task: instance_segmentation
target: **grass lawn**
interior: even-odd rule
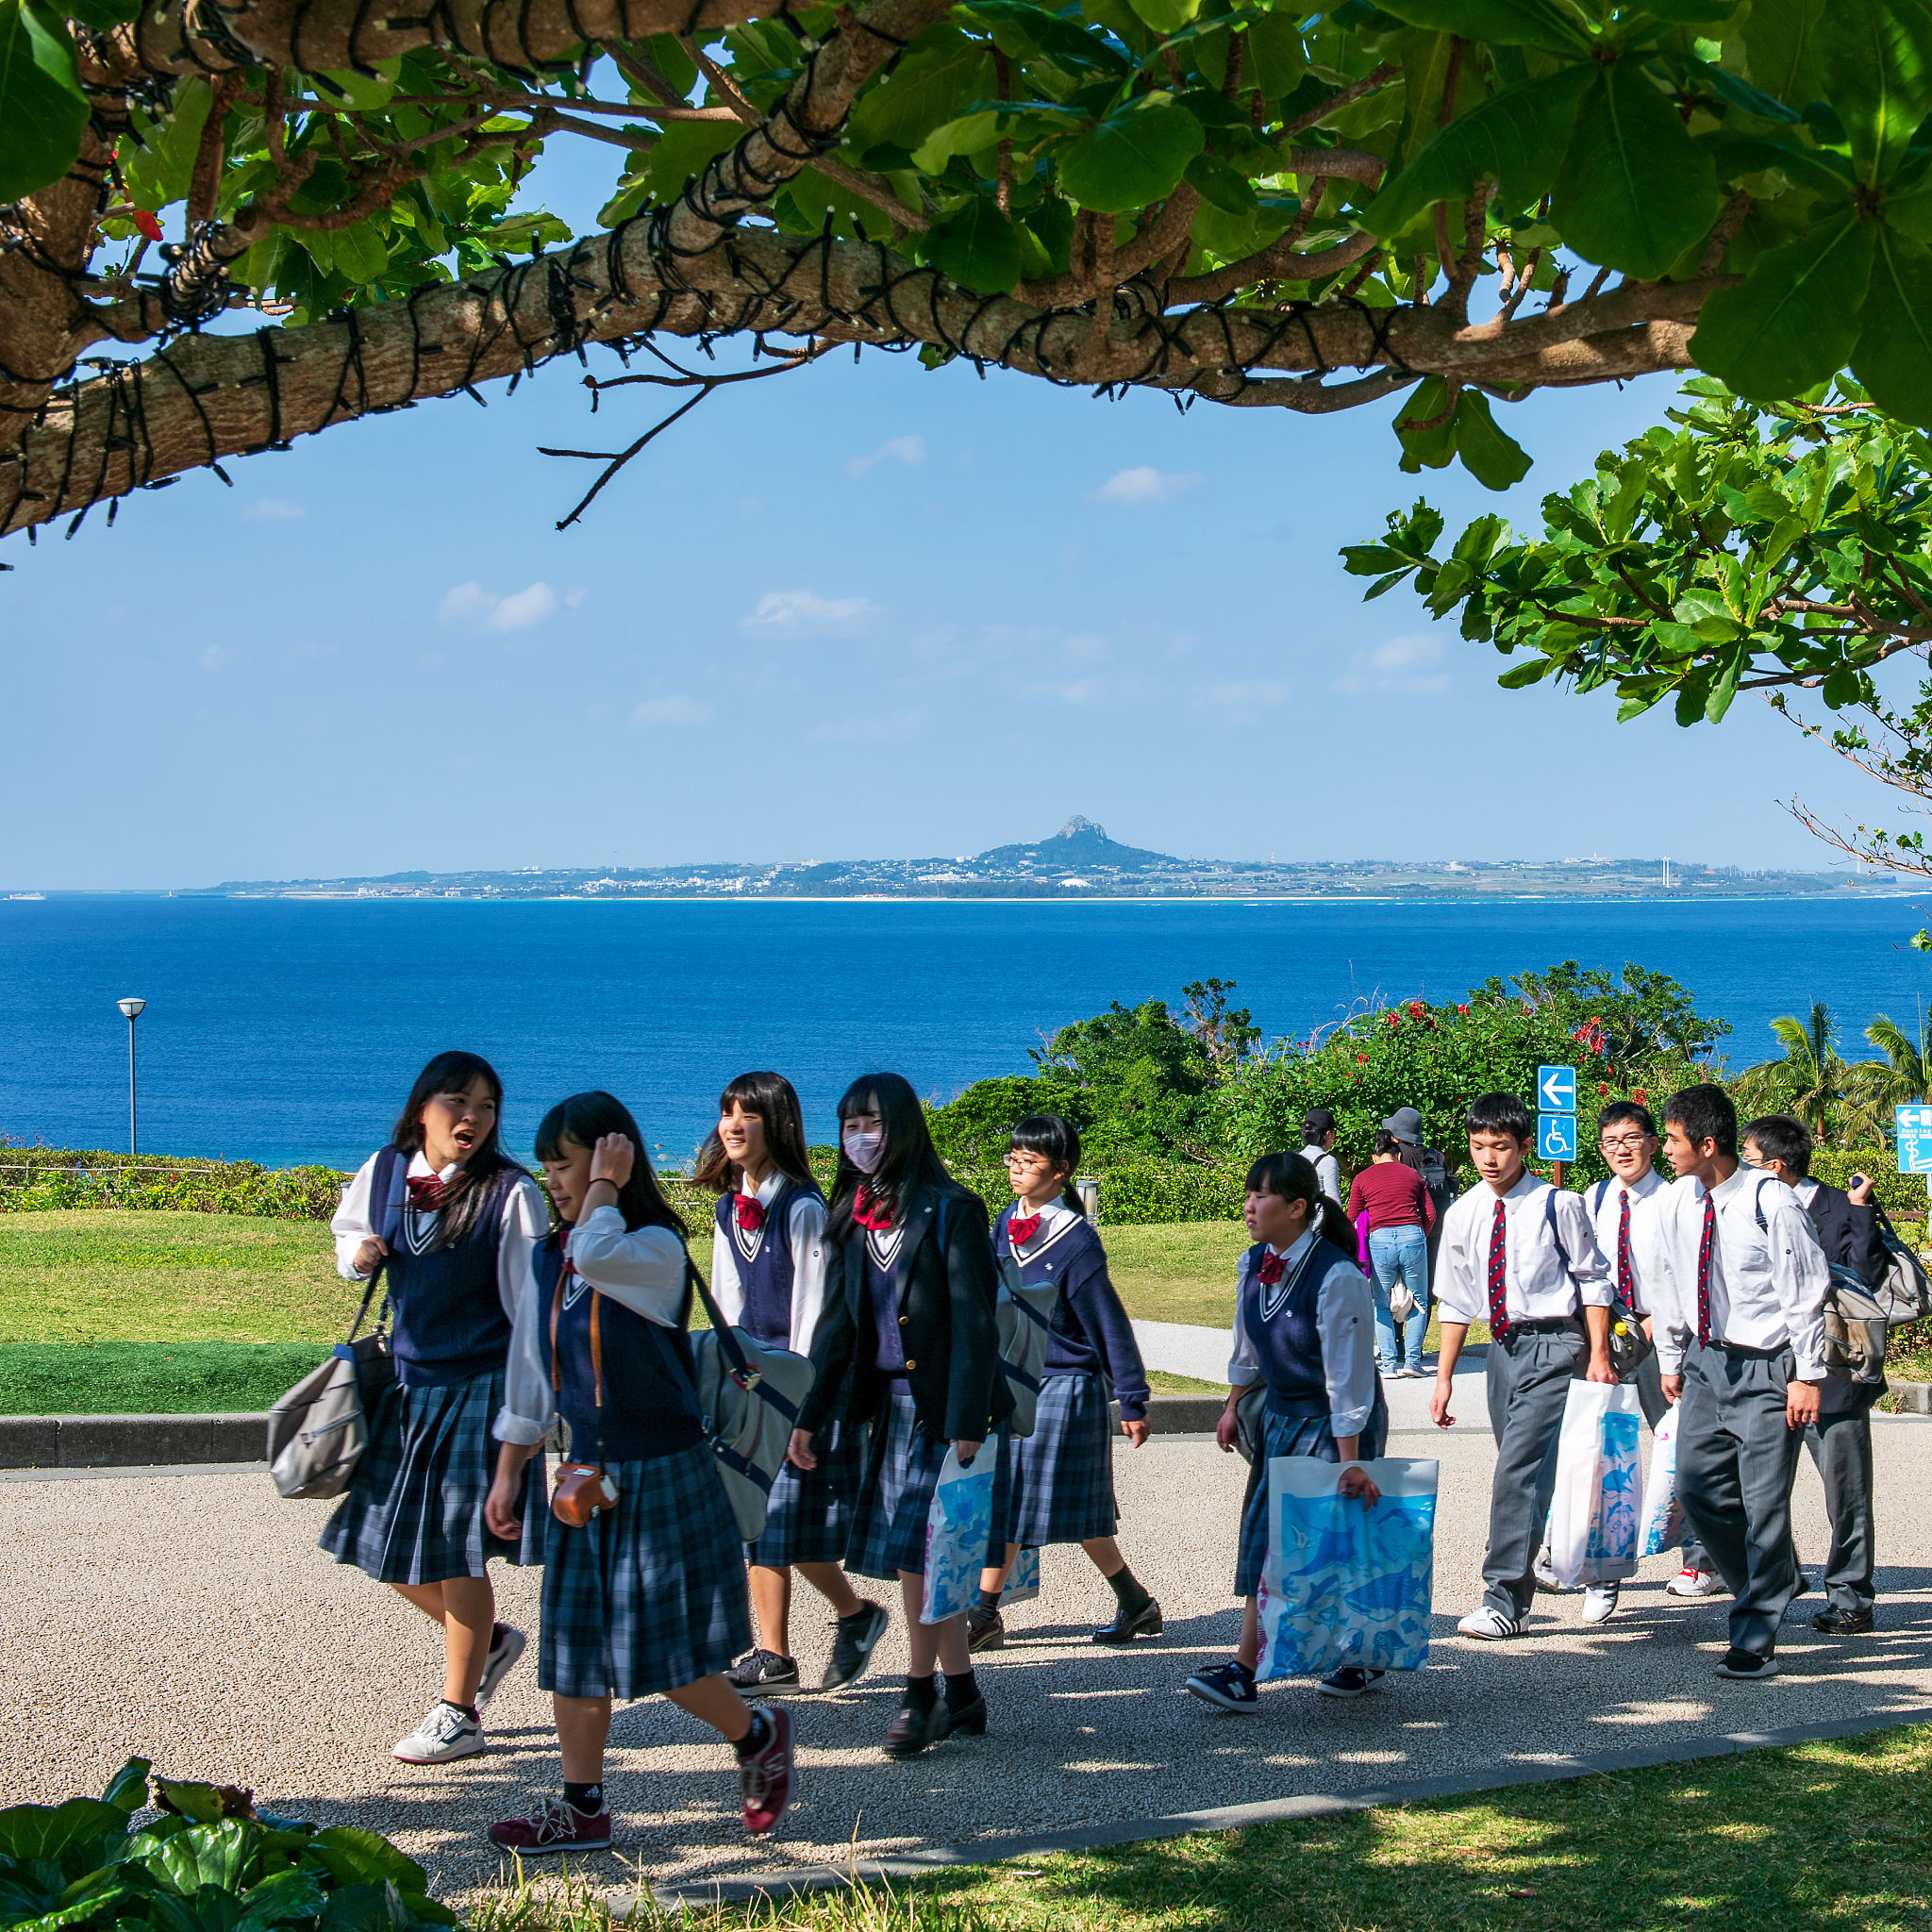
[[[1252,1242],[1239,1221],[1134,1225],[1101,1225],[1111,1275],[1130,1314],[1138,1319],[1219,1327],[1231,1324],[1236,1262]]]
[[[711,1932],[750,1925],[792,1926],[833,1932],[1221,1932],[1223,1928],[1322,1928],[1322,1932],[1929,1932],[1932,1820],[1924,1797],[1932,1768],[1932,1731],[1914,1729],[1409,1806],[959,1871],[900,1886],[816,1894],[780,1905],[720,1905],[674,1914],[641,1899],[629,1926]],[[468,1915],[477,1932],[610,1932],[607,1909],[582,1890],[537,1888],[489,1893]]]

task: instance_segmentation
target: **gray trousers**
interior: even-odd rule
[[[1654,1433],[1658,1423],[1671,1406],[1664,1397],[1657,1354],[1654,1348],[1641,1361],[1629,1378],[1636,1389],[1646,1424]],[[1681,1562],[1684,1568],[1710,1572],[1715,1566],[1694,1534],[1688,1530],[1682,1546]]]
[[[1832,1537],[1823,1579],[1831,1606],[1845,1611],[1872,1611],[1874,1603],[1874,1566],[1873,1448],[1869,1417],[1875,1388],[1849,1411],[1823,1414],[1804,1430],[1805,1442],[1823,1483]]]
[[[1729,1619],[1730,1641],[1738,1649],[1763,1656],[1774,1651],[1784,1610],[1798,1592],[1799,1570],[1791,1535],[1790,1502],[1802,1433],[1786,1424],[1786,1395],[1792,1360],[1789,1348],[1774,1356],[1747,1355],[1692,1343],[1685,1357],[1677,1452],[1677,1490],[1683,1507],[1734,1598]]]
[[[1587,1362],[1587,1346],[1581,1323],[1557,1331],[1514,1332],[1506,1342],[1490,1344],[1486,1378],[1490,1417],[1496,1446],[1488,1546],[1484,1560],[1485,1602],[1514,1620],[1525,1617],[1536,1593],[1533,1571],[1554,1490],[1556,1456],[1570,1385]]]

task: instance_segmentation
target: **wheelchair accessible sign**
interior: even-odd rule
[[[1900,1105],[1896,1109],[1897,1149],[1898,1165],[1902,1173],[1932,1174],[1932,1105]]]
[[[1569,1162],[1577,1158],[1578,1143],[1576,1110],[1576,1070],[1573,1067],[1542,1065],[1538,1068],[1537,1088],[1538,1122],[1538,1156],[1542,1160]],[[1928,1157],[1932,1157],[1932,1108],[1924,1109],[1928,1118],[1927,1140]]]

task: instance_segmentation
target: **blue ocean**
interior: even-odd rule
[[[460,1044],[489,1056],[507,1082],[507,1141],[525,1155],[541,1111],[570,1091],[602,1086],[625,1099],[663,1160],[685,1160],[710,1124],[722,1084],[754,1066],[783,1071],[802,1092],[813,1139],[831,1140],[836,1097],[860,1071],[890,1066],[941,1100],[977,1077],[1030,1071],[1026,1051],[1061,1024],[1212,975],[1231,979],[1270,1037],[1304,1035],[1360,999],[1457,998],[1487,976],[1574,959],[1614,968],[1630,959],[1673,974],[1735,1029],[1725,1044],[1734,1068],[1774,1053],[1770,1019],[1825,998],[1844,1024],[1848,1058],[1868,1052],[1858,1031],[1876,1011],[1915,1025],[1932,964],[1907,943],[1932,914],[1917,898],[1446,905],[1201,902],[974,902],[684,903],[224,900],[61,897],[0,904],[0,1134],[56,1146],[126,1146],[126,1031],[116,998],[146,998],[138,1034],[142,1151],[350,1166],[383,1141],[418,1066],[437,1049]]]

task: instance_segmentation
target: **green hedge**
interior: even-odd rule
[[[0,1212],[82,1208],[166,1209],[253,1215],[266,1218],[326,1220],[335,1212],[346,1176],[332,1169],[314,1165],[271,1170],[257,1163],[121,1155],[91,1150],[12,1149],[0,1149]]]

